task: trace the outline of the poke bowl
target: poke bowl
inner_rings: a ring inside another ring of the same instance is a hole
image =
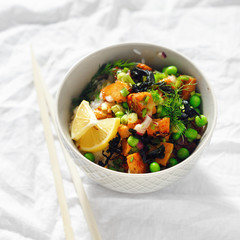
[[[186,57],[176,51],[161,46],[144,43],[125,43],[111,46],[98,50],[79,60],[67,73],[58,90],[56,102],[57,106],[56,117],[59,132],[64,145],[70,155],[77,165],[95,182],[105,187],[116,191],[130,193],[143,193],[156,191],[172,183],[185,176],[192,168],[210,142],[215,127],[217,115],[216,101],[210,84],[198,68]]]

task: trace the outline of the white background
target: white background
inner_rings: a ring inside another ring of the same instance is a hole
[[[7,0],[0,3],[0,167],[0,240],[64,240],[63,226],[58,204],[35,91],[33,84],[29,44],[33,45],[36,57],[40,64],[44,78],[54,96],[66,72],[75,61],[93,51],[111,44],[136,41],[153,43],[176,49],[191,59],[202,71],[213,86],[218,102],[218,122],[210,145],[189,175],[177,183],[155,193],[134,195],[118,193],[106,189],[96,184],[79,171],[81,176],[102,236],[105,240],[206,239],[231,240],[240,239],[240,68],[240,0],[206,0],[200,1],[188,0],[148,1],[144,0],[100,1],[95,0],[85,1],[64,0],[52,1],[13,1]],[[63,156],[59,154],[60,163],[75,236],[79,240],[90,240],[90,235]]]

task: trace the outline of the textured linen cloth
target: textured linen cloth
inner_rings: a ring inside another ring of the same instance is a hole
[[[201,157],[194,168],[186,177],[172,185],[154,193],[133,195],[115,192],[104,188],[92,181],[79,169],[80,174],[101,234],[104,240],[148,240],[203,239],[234,240],[240,239],[240,72],[240,0],[205,0],[201,1],[189,0],[148,1],[138,0],[106,1],[90,0],[26,1],[9,0],[0,2],[0,125],[1,129],[0,140],[0,240],[58,240],[65,239],[64,231],[57,198],[35,90],[32,79],[32,71],[29,45],[32,44],[43,75],[52,95],[54,96],[67,70],[78,60],[93,51],[112,44],[137,41],[157,44],[176,49],[191,59],[202,71],[213,87],[218,103],[218,122],[210,145]],[[87,240],[91,239],[69,172],[55,135],[62,175],[75,237],[78,240]]]

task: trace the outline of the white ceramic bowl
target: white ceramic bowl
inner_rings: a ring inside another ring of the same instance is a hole
[[[61,137],[65,146],[69,153],[76,163],[92,180],[110,189],[122,192],[133,193],[144,193],[158,190],[174,182],[184,176],[193,166],[200,155],[209,143],[216,123],[217,112],[216,101],[211,87],[206,79],[198,68],[187,58],[175,51],[167,48],[155,45],[143,43],[126,43],[112,46],[99,50],[87,56],[80,60],[69,70],[60,86],[57,96],[57,122]],[[193,153],[187,159],[175,166],[159,172],[142,174],[130,174],[113,171],[102,167],[88,160],[78,151],[70,137],[69,128],[71,100],[79,95],[84,88],[101,65],[106,62],[119,59],[134,61],[140,61],[144,59],[146,64],[156,69],[160,69],[164,66],[172,65],[176,65],[179,71],[185,74],[193,76],[197,78],[197,89],[201,92],[203,105],[203,113],[208,117],[208,126],[199,144]],[[162,52],[166,54],[166,59],[161,56]]]

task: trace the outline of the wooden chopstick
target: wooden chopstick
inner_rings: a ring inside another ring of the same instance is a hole
[[[74,162],[73,161],[69,156],[64,147],[60,137],[59,132],[57,128],[55,117],[55,112],[54,103],[53,99],[48,90],[41,76],[39,67],[32,50],[32,59],[35,70],[35,71],[38,75],[38,82],[44,95],[55,127],[64,155],[67,164],[74,184],[75,189],[82,207],[83,212],[93,239],[96,240],[101,240],[101,237],[91,208],[86,194],[80,177]]]
[[[37,94],[38,101],[40,109],[40,113],[44,129],[44,132],[48,148],[53,175],[57,194],[64,226],[65,235],[67,240],[74,240],[74,236],[68,209],[66,198],[64,191],[63,185],[62,178],[58,161],[57,156],[55,145],[50,123],[50,120],[47,107],[45,100],[41,95],[42,91],[42,90],[41,86],[39,82],[40,75],[34,58],[33,51],[31,51],[32,55],[33,78]]]

